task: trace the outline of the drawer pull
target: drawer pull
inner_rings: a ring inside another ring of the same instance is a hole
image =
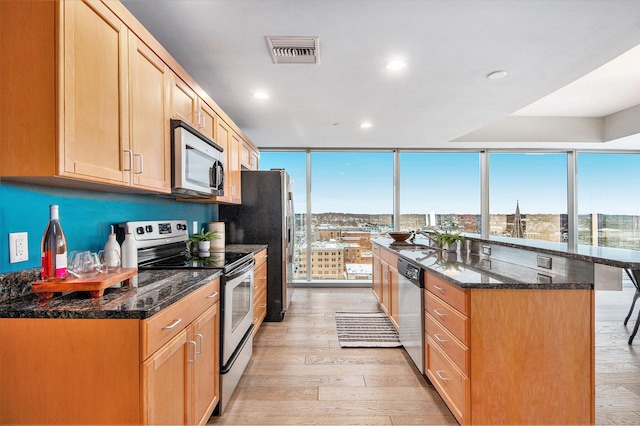
[[[443,381],[448,381],[452,379],[442,376],[441,372],[442,373],[444,371],[440,370],[436,370],[436,373],[439,378]]]
[[[445,343],[448,341],[444,339],[443,340],[440,336],[442,335],[438,334],[434,334],[434,336],[439,343]]]
[[[434,285],[434,288],[440,292],[444,292],[445,290],[446,289],[437,285]]]
[[[210,295],[205,297],[208,299],[211,299],[217,297],[219,293],[216,291],[215,291]]]
[[[437,309],[434,309],[434,313],[440,317],[443,317],[447,315],[442,313]]]
[[[169,325],[162,327],[163,329],[168,330],[175,328],[178,324],[182,321],[181,318],[177,318],[175,319],[174,319],[173,323]]]
[[[261,308],[265,308],[268,306],[265,304],[260,305]]]
[[[197,355],[197,346],[195,341],[188,341],[187,344],[191,345],[192,343],[193,347],[193,359],[188,360],[188,363],[194,363]]]

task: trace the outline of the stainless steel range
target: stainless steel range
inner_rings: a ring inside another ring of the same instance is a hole
[[[164,221],[134,221],[117,224],[117,239],[122,242],[126,228],[132,232],[138,251],[138,270],[193,269],[217,269],[223,273],[221,281],[221,331],[220,402],[215,413],[222,414],[252,355],[253,309],[253,291],[254,285],[253,268],[255,263],[252,253],[209,252],[204,255],[191,253],[187,245],[188,237],[186,220],[168,220]]]

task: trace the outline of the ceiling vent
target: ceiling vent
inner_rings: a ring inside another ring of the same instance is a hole
[[[318,37],[302,37],[298,36],[284,37],[267,36],[266,39],[274,64],[319,64],[319,41]]]

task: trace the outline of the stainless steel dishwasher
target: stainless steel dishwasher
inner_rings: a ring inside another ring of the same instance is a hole
[[[411,263],[400,257],[397,264],[398,274],[399,302],[399,338],[405,349],[421,373],[424,374],[424,363],[423,298],[422,290],[423,286],[423,270],[418,266]]]

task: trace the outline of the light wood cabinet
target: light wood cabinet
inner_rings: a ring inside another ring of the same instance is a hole
[[[260,156],[259,151],[255,145],[249,141],[243,140],[242,146],[241,161],[241,165],[243,169],[250,170],[258,170],[259,164],[259,158]]]
[[[213,109],[207,105],[205,101],[199,97],[193,89],[177,75],[172,72],[171,97],[171,117],[185,121],[206,136],[217,142],[215,131],[217,116]]]
[[[130,149],[124,151],[131,156],[129,169],[133,178],[133,185],[151,190],[159,190],[163,192],[171,192],[171,151],[170,130],[168,125],[169,111],[169,97],[170,71],[164,62],[134,34],[130,32],[129,39],[129,70],[130,92]]]
[[[493,289],[462,289],[427,271],[425,275],[424,305],[425,309],[425,356],[426,374],[460,424],[591,424],[595,423],[594,312],[594,296],[591,290]]]
[[[0,175],[29,182],[88,188],[94,188],[96,184],[170,193],[168,130],[156,130],[157,125],[168,117],[166,71],[158,62],[158,58],[142,47],[124,23],[103,2],[86,0],[62,2],[0,2],[3,33],[1,71],[3,76],[1,125],[3,148],[7,154],[0,159]],[[29,96],[18,95],[17,88],[27,91]],[[153,135],[143,136],[148,129],[154,129]]]
[[[50,319],[0,318],[0,340],[2,344],[0,368],[0,424],[205,424],[219,401],[219,277],[148,319]]]
[[[216,202],[228,204],[241,204],[241,174],[240,153],[242,144],[242,140],[238,134],[224,121],[220,117],[216,117],[215,121],[216,125],[216,143],[222,147],[225,153],[225,168],[224,195],[212,197],[208,199],[198,199],[197,202]]]
[[[255,261],[256,261],[254,269],[254,293],[253,312],[254,336],[258,330],[263,321],[266,316],[267,308],[267,250],[265,249],[254,255]]]
[[[399,293],[398,284],[397,255],[389,251],[374,244],[372,260],[373,264],[373,291],[377,298],[383,311],[397,330],[399,329]]]

